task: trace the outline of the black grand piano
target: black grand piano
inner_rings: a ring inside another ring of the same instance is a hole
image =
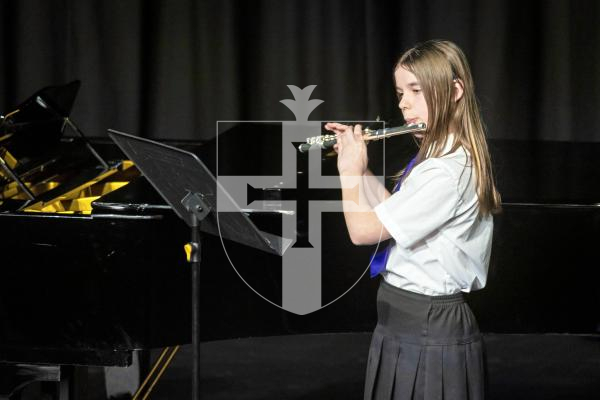
[[[183,247],[189,232],[135,167],[107,139],[86,140],[68,116],[80,84],[41,89],[4,118],[0,127],[1,189],[0,217],[2,265],[0,269],[0,362],[7,364],[129,366],[133,352],[190,343],[190,278]],[[503,212],[495,217],[494,245],[487,289],[468,296],[490,347],[489,369],[516,369],[522,365],[502,358],[502,349],[532,341],[544,344],[545,353],[530,355],[532,364],[542,357],[553,357],[560,363],[560,354],[576,349],[583,364],[600,360],[600,291],[596,290],[600,276],[596,252],[600,228],[600,144],[491,141],[490,146],[504,203]],[[325,247],[323,258],[329,261],[323,272],[323,303],[333,300],[358,281],[351,291],[320,311],[302,317],[283,311],[256,295],[255,289],[275,304],[281,301],[281,259],[231,243],[225,255],[219,238],[205,236],[202,266],[202,338],[206,341],[239,337],[302,334],[321,332],[369,332],[374,328],[377,282],[362,276],[374,248],[354,248],[347,239],[342,216],[331,213],[323,220],[323,236],[336,245]],[[277,168],[281,163],[277,139],[282,127],[246,124],[232,127],[219,134],[219,147],[214,140],[203,144],[173,143],[197,153],[214,172],[218,159],[231,161],[220,170],[235,174],[235,159],[245,168]],[[388,142],[385,152],[402,156],[381,160],[381,144],[370,145],[371,161],[392,171],[410,157],[415,145],[400,138]],[[281,216],[255,215],[257,224],[278,225]],[[323,173],[335,175],[335,160],[323,155]],[[227,257],[253,261],[232,269]],[[247,164],[247,154],[263,154],[261,163]],[[491,387],[504,385],[491,374]],[[591,382],[583,391],[599,386]]]
[[[2,261],[0,286],[0,360],[7,364],[127,366],[131,364],[134,351],[190,342],[188,315],[190,308],[189,272],[183,249],[187,235],[185,226],[160,199],[143,178],[137,182],[140,172],[112,146],[89,142],[68,116],[80,86],[78,81],[67,85],[45,88],[34,94],[2,119],[0,131],[0,214]]]

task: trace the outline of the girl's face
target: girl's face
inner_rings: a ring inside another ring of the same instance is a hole
[[[407,124],[409,125],[422,122],[428,124],[428,108],[420,83],[413,73],[399,66],[394,73],[396,87],[396,91],[399,101],[399,107]],[[423,135],[417,134],[418,138]]]

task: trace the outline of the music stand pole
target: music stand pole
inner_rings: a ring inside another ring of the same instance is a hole
[[[211,208],[203,200],[201,194],[189,192],[181,201],[182,204],[190,214],[191,220],[190,228],[191,230],[191,241],[188,256],[188,260],[191,264],[192,304],[192,339],[193,357],[192,380],[192,400],[200,400],[200,273],[201,251],[201,238],[200,226],[201,222],[208,214]]]
[[[188,260],[192,265],[192,342],[194,354],[193,377],[193,399],[198,400],[200,395],[199,387],[200,377],[200,332],[199,328],[200,298],[199,292],[200,276],[200,231],[226,239],[272,254],[280,256],[293,242],[292,240],[261,231],[251,221],[239,208],[235,202],[218,183],[215,177],[199,158],[192,153],[156,142],[109,129],[108,134],[134,163],[152,185],[175,212],[192,230],[192,242],[186,245]],[[219,207],[223,212],[218,220]],[[224,203],[218,205],[217,198]]]

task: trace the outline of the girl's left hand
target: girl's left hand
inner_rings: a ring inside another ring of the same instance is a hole
[[[337,143],[334,147],[338,154],[337,164],[340,175],[357,176],[362,176],[367,169],[368,159],[366,145],[362,137],[362,129],[361,125],[351,126],[335,123],[326,123],[325,129],[331,131],[337,135]]]

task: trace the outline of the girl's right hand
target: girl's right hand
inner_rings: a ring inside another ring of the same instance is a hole
[[[367,156],[366,145],[362,137],[362,128],[360,125],[352,126],[336,123],[327,123],[324,128],[334,133],[337,137],[337,144],[333,147],[338,154],[338,168],[340,175],[345,175],[360,176],[366,171],[368,161]]]

